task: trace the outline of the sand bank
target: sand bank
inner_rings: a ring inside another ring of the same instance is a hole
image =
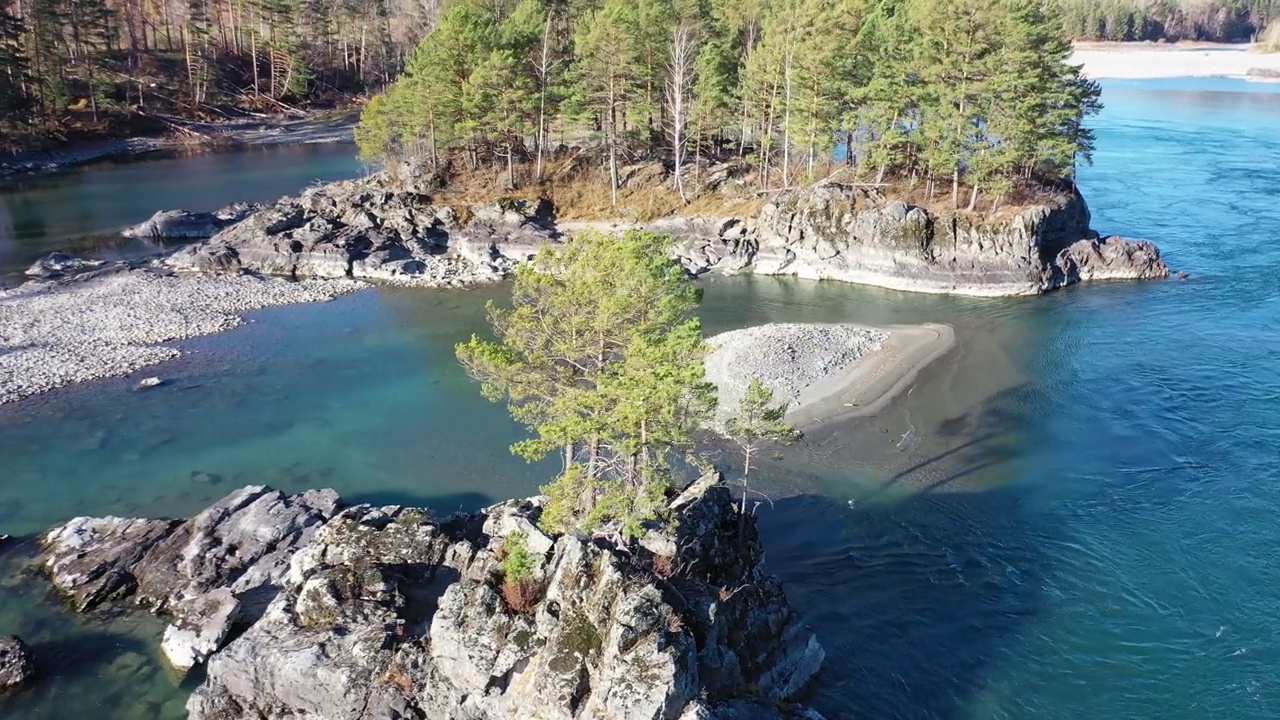
[[[789,403],[788,421],[800,428],[812,427],[828,421],[877,413],[913,385],[920,371],[947,353],[956,344],[953,328],[940,324],[879,326],[774,324],[718,335],[707,340],[716,349],[707,360],[708,379],[719,387],[725,414],[731,413],[751,377],[758,377],[775,391],[775,400]],[[818,342],[794,342],[801,330],[817,337]]]
[[[1253,51],[1250,45],[1207,44],[1203,43],[1164,45],[1147,43],[1081,43],[1076,45],[1072,58],[1073,63],[1083,65],[1085,74],[1094,79],[1148,79],[1186,77],[1228,77],[1264,80],[1269,79],[1280,79],[1280,54],[1267,54]]]

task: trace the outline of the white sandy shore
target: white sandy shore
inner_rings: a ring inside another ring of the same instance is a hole
[[[214,277],[197,275],[164,276],[143,270],[107,272],[62,283],[31,283],[0,293],[0,404],[74,383],[101,378],[121,376],[178,357],[180,350],[164,343],[224,331],[240,324],[243,313],[270,306],[326,300],[368,286],[353,280],[310,280],[299,282],[243,276]]]
[[[775,390],[775,398],[789,403],[788,421],[803,429],[834,420],[877,413],[913,385],[920,371],[947,353],[955,344],[954,329],[943,324],[876,326],[842,325],[772,325],[719,335],[707,340],[713,347],[722,346],[708,358],[708,379],[720,388],[722,401],[729,400],[728,413],[751,377],[758,376]],[[797,327],[831,337],[801,346],[790,342]],[[727,337],[731,343],[731,362],[717,362],[726,359],[723,346]],[[834,348],[831,338],[846,341],[848,348]],[[796,352],[780,352],[779,345],[790,345]],[[777,378],[791,378],[777,383]]]
[[[1168,45],[1145,43],[1081,43],[1076,46],[1072,56],[1072,63],[1083,65],[1085,74],[1094,79],[1147,79],[1189,77],[1227,77],[1266,80],[1269,74],[1280,75],[1280,54],[1254,52],[1250,45],[1205,44],[1201,43]]]

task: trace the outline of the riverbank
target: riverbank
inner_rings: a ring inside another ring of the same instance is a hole
[[[358,121],[358,112],[327,112],[292,120],[251,117],[220,123],[205,123],[175,119],[172,123],[175,129],[168,134],[152,137],[113,138],[45,151],[31,151],[9,156],[0,156],[0,178],[5,178],[59,171],[96,161],[167,151],[197,151],[213,148],[341,143],[354,143],[354,129]]]
[[[1149,43],[1076,43],[1071,63],[1083,65],[1084,73],[1093,79],[1148,79],[1190,77],[1225,77],[1255,80],[1280,80],[1280,54],[1255,52],[1252,45],[1193,43],[1164,45]]]

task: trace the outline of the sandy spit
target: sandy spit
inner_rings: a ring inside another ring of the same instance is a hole
[[[775,400],[788,403],[788,421],[803,429],[833,420],[873,414],[884,408],[893,398],[910,388],[921,370],[945,354],[956,344],[952,327],[938,324],[871,327],[846,324],[772,324],[718,334],[707,340],[713,349],[706,360],[707,378],[718,387],[721,406],[716,413],[718,426],[735,411],[751,378],[757,377],[774,391]]]

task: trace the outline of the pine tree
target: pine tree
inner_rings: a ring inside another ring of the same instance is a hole
[[[577,26],[574,39],[576,55],[570,78],[573,105],[583,114],[594,116],[604,135],[610,181],[612,204],[617,205],[619,184],[619,154],[627,111],[641,96],[645,88],[642,61],[634,43],[636,18],[632,4],[627,0],[605,0],[601,8],[582,17]]]
[[[745,522],[747,497],[750,492],[748,482],[754,461],[767,443],[791,444],[799,440],[801,435],[795,428],[784,421],[787,409],[786,403],[775,404],[773,391],[767,388],[759,378],[753,378],[747,389],[734,417],[729,420],[725,428],[729,436],[738,446],[743,458],[743,493],[740,512]]]
[[[23,43],[23,38],[27,30],[19,17],[11,12],[9,0],[3,0],[0,4],[0,127],[19,124],[30,100],[27,90],[31,82],[29,65]]]
[[[507,401],[513,417],[536,435],[512,447],[514,453],[533,460],[562,450],[565,467],[559,478],[542,490],[552,498],[542,520],[553,531],[613,529],[634,537],[659,511],[662,497],[672,484],[668,458],[672,451],[687,446],[714,405],[714,391],[703,379],[704,345],[699,321],[693,315],[701,296],[678,264],[667,256],[667,238],[631,231],[619,238],[587,233],[578,235],[562,247],[541,249],[533,263],[517,270],[510,310],[490,305],[489,314],[497,342],[473,338],[457,347],[458,357],[491,401]]]

